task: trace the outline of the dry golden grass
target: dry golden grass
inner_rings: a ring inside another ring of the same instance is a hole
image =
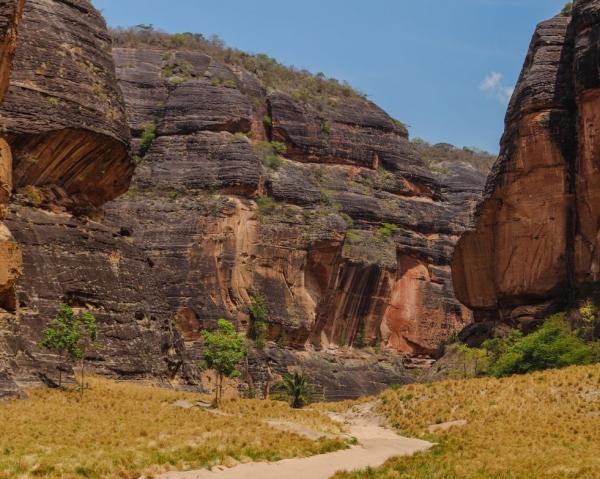
[[[0,479],[36,477],[65,478],[136,478],[145,473],[149,476],[168,469],[193,469],[253,460],[278,460],[282,458],[312,455],[346,447],[345,441],[325,438],[315,441],[268,427],[263,420],[285,418],[326,432],[335,429],[335,423],[316,411],[294,411],[281,403],[250,401],[225,401],[222,415],[198,409],[182,409],[172,405],[177,400],[195,401],[199,397],[194,394],[93,378],[82,402],[78,402],[79,393],[44,389],[32,391],[29,400],[0,403]]]
[[[529,479],[600,478],[600,365],[548,371],[498,380],[490,378],[443,382],[426,385],[409,385],[381,394],[381,410],[401,434],[426,438],[439,444],[433,451],[410,458],[399,458],[390,461],[380,469],[350,474],[337,474],[336,479],[390,478],[431,479],[476,478]],[[469,425],[433,434],[426,432],[431,424],[466,419]]]

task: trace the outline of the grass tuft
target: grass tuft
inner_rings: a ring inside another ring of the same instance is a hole
[[[0,479],[24,477],[69,478],[134,478],[173,469],[195,469],[235,463],[243,460],[272,461],[284,458],[308,456],[347,447],[347,442],[340,439],[322,439],[315,441],[269,427],[265,421],[272,419],[285,419],[308,425],[318,431],[329,432],[338,426],[318,411],[294,411],[285,404],[268,401],[224,400],[222,414],[217,414],[197,408],[184,409],[173,406],[177,400],[196,401],[199,395],[96,378],[91,378],[84,401],[78,401],[78,392],[45,389],[31,391],[29,400],[0,403]]]

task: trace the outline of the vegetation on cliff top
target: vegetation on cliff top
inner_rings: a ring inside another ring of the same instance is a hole
[[[314,101],[320,102],[321,97],[365,97],[346,82],[341,82],[333,78],[328,78],[322,73],[314,74],[306,70],[284,65],[266,54],[250,54],[234,48],[229,47],[217,36],[206,38],[202,34],[189,32],[172,34],[157,30],[150,25],[139,25],[134,27],[122,28],[114,28],[110,30],[114,45],[118,47],[132,48],[145,47],[169,50],[191,50],[203,52],[218,61],[232,67],[241,68],[254,74],[260,79],[266,88],[281,90],[307,103]]]
[[[564,16],[570,16],[572,11],[573,3],[574,2],[567,2],[564,6],[561,11],[561,15]]]
[[[452,145],[445,143],[431,144],[420,138],[413,138],[412,142],[420,156],[423,159],[430,170],[442,173],[447,173],[444,168],[443,162],[461,162],[470,164],[476,169],[486,175],[489,173],[493,165],[496,160],[497,156],[483,150],[468,147],[458,148]]]
[[[413,384],[385,392],[380,397],[382,404],[380,408],[394,428],[402,435],[422,437],[438,444],[432,451],[409,458],[397,458],[374,470],[337,474],[334,479],[530,479],[595,478],[600,470],[600,434],[600,365],[572,367],[498,379],[492,378],[447,381],[430,384]],[[466,425],[432,430],[430,426],[452,421],[466,421]]]

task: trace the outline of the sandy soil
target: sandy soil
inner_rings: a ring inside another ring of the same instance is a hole
[[[349,435],[358,439],[358,444],[347,450],[305,458],[286,459],[275,463],[253,463],[241,464],[229,469],[219,469],[182,472],[171,472],[158,476],[161,479],[309,479],[328,479],[338,471],[360,469],[368,467],[378,467],[391,457],[405,455],[409,455],[429,449],[433,444],[420,440],[402,437],[381,425],[381,419],[373,411],[373,404],[369,403],[352,409],[343,415],[333,415],[334,419],[344,423]],[[291,432],[299,433],[307,436],[312,435],[302,427],[296,425],[279,423],[274,427],[285,428]]]

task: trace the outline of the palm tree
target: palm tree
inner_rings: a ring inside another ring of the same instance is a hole
[[[296,370],[294,373],[285,375],[283,379],[283,384],[290,398],[290,403],[291,407],[298,409],[303,407],[307,403],[308,383],[307,379],[303,373]]]

